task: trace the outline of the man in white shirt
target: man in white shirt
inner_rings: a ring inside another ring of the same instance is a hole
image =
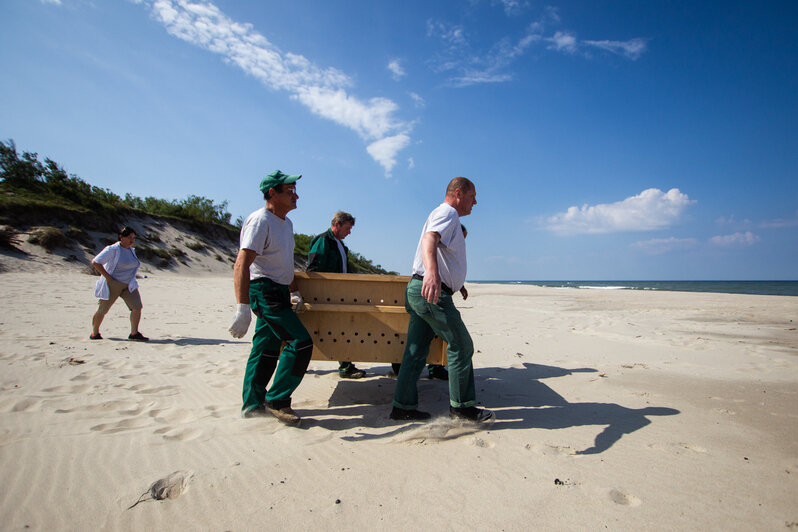
[[[237,311],[229,331],[236,339],[245,335],[251,320],[250,308],[258,317],[244,378],[242,414],[247,417],[267,410],[279,420],[288,424],[299,424],[300,418],[291,408],[291,395],[303,378],[312,356],[312,339],[292,308],[292,296],[301,300],[294,281],[294,241],[292,221],[285,215],[297,207],[296,182],[302,175],[288,175],[276,169],[259,183],[266,202],[266,207],[250,214],[242,225],[239,251],[234,268],[234,285],[237,304]],[[272,387],[266,388],[273,375]],[[281,353],[282,342],[286,344]]]
[[[452,301],[452,294],[463,287],[466,275],[466,246],[460,218],[469,214],[477,202],[474,183],[463,177],[456,177],[449,183],[443,203],[431,212],[424,225],[414,259],[413,275],[406,288],[406,309],[410,316],[406,345],[395,391],[390,418],[396,420],[424,420],[430,418],[430,414],[418,410],[417,381],[425,365],[431,341],[436,334],[448,343],[447,353],[449,372],[450,416],[455,419],[476,424],[492,421],[494,416],[490,410],[477,408],[472,360],[474,349],[471,337]]]

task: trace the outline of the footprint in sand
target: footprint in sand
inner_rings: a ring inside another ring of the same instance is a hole
[[[570,456],[575,454],[574,449],[568,446],[563,446],[543,444],[526,444],[525,448],[536,452],[543,455],[566,456]]]
[[[141,418],[133,418],[115,422],[96,425],[91,427],[90,430],[103,432],[107,434],[111,434],[133,430],[146,426],[150,424],[149,420]]]
[[[156,433],[160,433],[164,439],[172,441],[190,441],[199,438],[204,432],[198,428],[179,428],[177,429],[169,429],[163,432],[156,431]]]
[[[154,418],[158,423],[173,424],[181,424],[196,420],[196,417],[190,410],[182,409],[157,409],[149,412],[149,416]]]
[[[89,370],[78,375],[70,379],[72,381],[85,381],[93,378],[102,374],[101,370]]]
[[[648,447],[652,449],[668,452],[676,454],[680,454],[684,450],[686,450],[698,453],[706,453],[708,450],[700,446],[683,442],[672,442],[664,444],[657,443],[649,444]]]
[[[81,394],[87,391],[93,387],[88,384],[81,384],[72,386],[62,385],[43,389],[42,392],[52,393]]]
[[[94,404],[64,409],[59,409],[55,410],[55,413],[60,414],[64,413],[87,412],[105,412],[119,409],[120,408],[133,408],[137,405],[129,401],[119,400],[113,400]]]
[[[42,402],[40,399],[26,398],[19,401],[10,400],[3,405],[0,409],[5,412],[28,412],[38,408]]]
[[[144,501],[150,498],[156,500],[175,499],[181,496],[188,488],[189,483],[193,476],[193,472],[187,471],[177,471],[167,476],[158,480],[152,484],[148,490],[144,492],[134,504],[127,508],[129,510]]]
[[[142,387],[139,385],[129,388],[137,394],[144,395],[171,396],[179,393],[179,387],[177,386],[169,385],[157,387]]]
[[[621,488],[617,488],[612,489],[609,494],[610,498],[614,503],[625,506],[638,506],[643,503],[639,498],[629,493],[625,490]]]

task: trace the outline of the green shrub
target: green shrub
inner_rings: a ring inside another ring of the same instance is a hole
[[[169,251],[169,254],[177,258],[181,259],[185,257],[186,257],[186,253],[182,250],[178,248],[173,246]]]
[[[200,252],[206,249],[206,245],[200,242],[197,241],[187,242],[186,247],[194,251]]]
[[[28,242],[44,247],[49,253],[56,249],[69,247],[72,243],[72,241],[60,228],[50,226],[36,229],[31,234],[28,240]]]
[[[162,249],[149,247],[144,245],[136,245],[135,248],[137,257],[144,260],[155,262],[155,259],[160,259],[159,266],[163,267],[171,262],[172,257],[169,252]]]
[[[153,232],[149,232],[142,236],[144,240],[148,241],[149,242],[155,242],[159,243],[161,242],[161,238],[160,237],[157,233]]]
[[[66,236],[81,243],[83,245],[94,249],[94,243],[92,239],[88,233],[85,230],[72,226],[65,231]]]
[[[4,227],[0,229],[0,248],[14,250],[19,252],[18,246],[22,243],[17,233],[11,228]]]

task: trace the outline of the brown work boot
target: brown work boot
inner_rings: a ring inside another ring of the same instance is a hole
[[[270,413],[280,421],[286,424],[293,425],[298,425],[301,419],[296,413],[290,406],[283,407],[278,409],[277,408],[273,408],[267,405],[266,408]]]

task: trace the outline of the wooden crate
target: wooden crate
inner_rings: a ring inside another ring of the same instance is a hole
[[[402,361],[407,335],[409,316],[405,309],[405,289],[410,277],[385,275],[296,272],[295,279],[305,302],[298,316],[313,338],[313,360],[398,363]],[[446,344],[437,336],[431,344],[427,363],[446,365]]]

